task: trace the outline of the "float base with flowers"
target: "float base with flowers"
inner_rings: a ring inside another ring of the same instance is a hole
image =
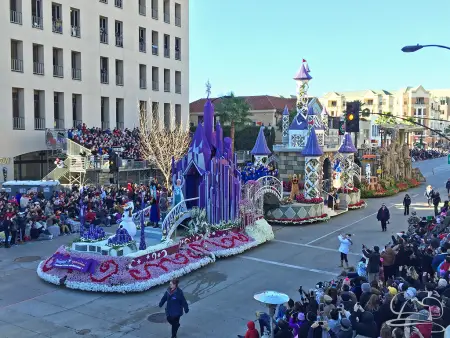
[[[298,225],[326,221],[331,218],[324,211],[323,198],[317,198],[309,199],[305,198],[303,194],[298,194],[293,202],[290,198],[284,198],[280,201],[280,205],[276,208],[266,211],[266,218],[270,223],[288,225]]]
[[[361,199],[361,192],[358,188],[354,187],[355,188],[339,188],[338,191],[339,204],[339,208],[353,210],[363,208],[367,206],[366,202],[365,201]]]
[[[239,254],[274,238],[272,227],[262,217],[246,227],[239,226],[220,230],[213,230],[208,234],[196,234],[180,239],[176,244],[171,241],[164,242],[158,245],[123,256],[115,256],[75,251],[70,247],[62,246],[50,257],[40,263],[37,269],[38,276],[47,282],[73,289],[98,292],[117,292],[121,293],[145,291],[154,286],[162,284],[209,264],[213,263],[219,258]]]

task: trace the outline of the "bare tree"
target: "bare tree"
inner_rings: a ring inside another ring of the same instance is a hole
[[[181,123],[175,123],[175,119],[172,120],[171,126],[164,126],[160,123],[157,111],[152,114],[153,120],[147,113],[146,109],[140,108],[140,117],[139,122],[140,126],[139,130],[141,150],[144,159],[158,167],[164,177],[166,186],[169,191],[172,189],[171,182],[172,158],[178,160],[186,154],[191,140],[189,129]]]

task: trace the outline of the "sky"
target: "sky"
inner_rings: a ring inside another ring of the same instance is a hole
[[[450,0],[419,1],[415,0],[309,0],[189,0],[190,48],[190,102],[206,96],[205,84],[209,79],[213,98],[233,91],[238,96],[261,95],[295,95],[295,83],[292,79],[299,68],[303,59],[307,59],[311,72],[309,95],[320,96],[329,91],[338,91],[373,89],[397,90],[403,87],[423,85],[427,89],[450,88],[450,50],[435,48],[426,48],[414,53],[401,53],[402,46],[414,44],[438,44],[450,46]]]

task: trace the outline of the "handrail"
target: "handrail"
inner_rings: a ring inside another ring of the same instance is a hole
[[[257,179],[256,182],[260,182],[262,183],[262,187],[266,186],[270,186],[275,187],[275,188],[280,196],[281,199],[283,196],[283,183],[277,178],[275,176],[267,175],[268,176],[264,176]],[[269,183],[266,182],[270,181],[269,182]]]
[[[182,219],[183,214],[185,214],[189,212],[186,205],[186,202],[197,200],[199,200],[199,196],[195,198],[185,199],[180,202],[171,209],[164,219],[161,226],[163,233],[163,238],[165,237],[166,240],[170,240],[171,237],[176,228],[174,226],[178,220]],[[164,233],[166,234],[164,237]]]
[[[67,152],[68,156],[75,156],[80,155],[81,152],[83,152],[87,155],[91,155],[92,154],[91,150],[79,144],[68,138],[67,139]]]

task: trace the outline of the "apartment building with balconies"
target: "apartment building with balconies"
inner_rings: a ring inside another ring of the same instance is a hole
[[[0,21],[3,33],[0,38],[3,47],[0,53],[2,72],[0,94],[3,104],[0,140],[9,145],[0,149],[0,158],[9,158],[12,167],[8,169],[8,178],[31,178],[37,172],[36,178],[46,175],[48,163],[41,160],[46,150],[45,129],[70,129],[84,122],[88,127],[117,128],[132,128],[139,125],[139,102],[146,101],[153,111],[148,114],[162,124],[189,123],[189,71],[188,0],[78,0],[10,0],[2,2],[1,7],[4,13],[10,13],[10,21],[4,20]],[[37,164],[28,165],[33,158]]]

